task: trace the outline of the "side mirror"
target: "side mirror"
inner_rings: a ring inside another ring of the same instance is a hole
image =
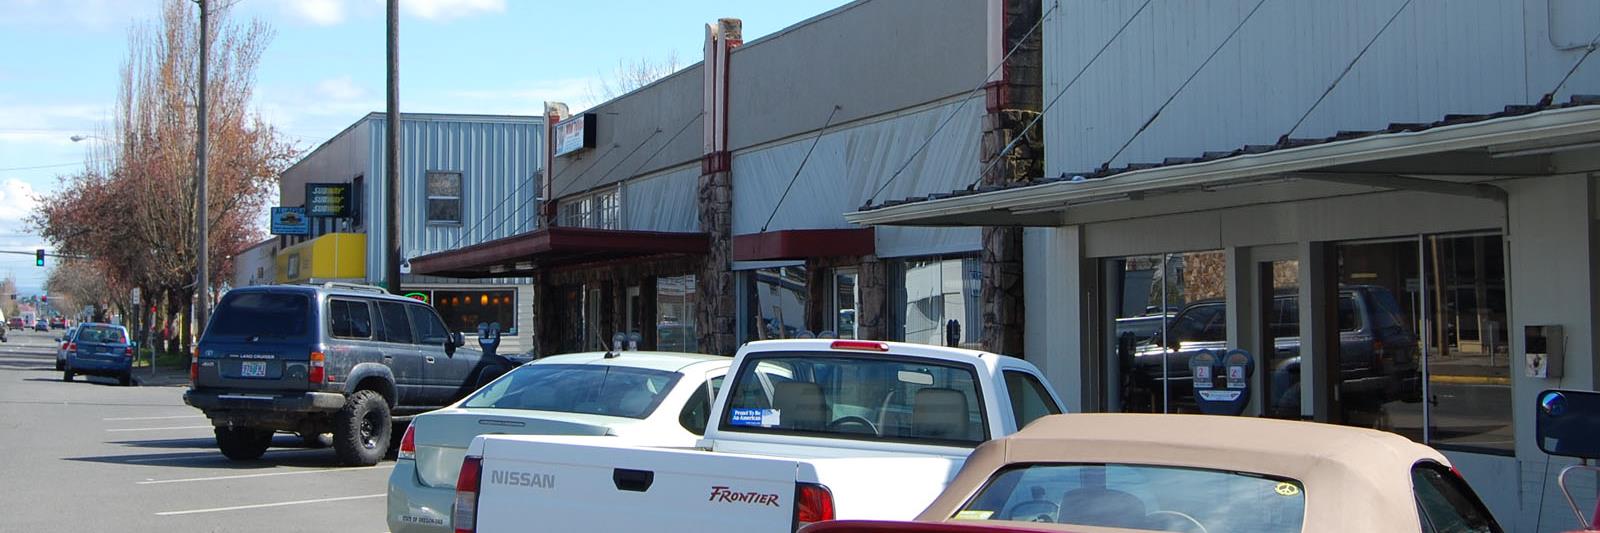
[[[447,356],[453,357],[454,353],[456,352],[457,348],[465,345],[464,335],[458,332],[454,333],[451,333],[444,342],[444,350]]]
[[[1595,428],[1600,427],[1600,392],[1563,390],[1547,390],[1539,393],[1536,409],[1536,441],[1539,448],[1547,454],[1587,459],[1600,459],[1600,439],[1595,439]]]

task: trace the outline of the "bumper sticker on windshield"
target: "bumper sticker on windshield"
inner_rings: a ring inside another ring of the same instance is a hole
[[[774,427],[780,425],[780,410],[774,409],[742,408],[732,408],[729,424],[737,426],[766,427]]]

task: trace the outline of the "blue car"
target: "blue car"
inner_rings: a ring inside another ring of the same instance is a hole
[[[126,386],[131,384],[131,370],[135,352],[135,346],[124,327],[119,325],[96,323],[84,323],[79,326],[71,338],[67,339],[63,372],[63,381],[72,381],[76,374],[109,376],[117,378],[119,384]]]

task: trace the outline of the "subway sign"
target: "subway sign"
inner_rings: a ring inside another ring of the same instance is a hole
[[[306,188],[306,200],[305,207],[309,217],[351,217],[353,197],[351,183],[307,183]]]

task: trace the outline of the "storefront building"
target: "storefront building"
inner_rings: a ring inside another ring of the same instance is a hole
[[[540,170],[545,121],[540,117],[403,113],[400,133],[401,183],[400,240],[404,259],[525,232],[537,224],[538,202],[534,178]],[[386,199],[384,188],[384,114],[375,112],[358,120],[281,174],[280,207],[304,208],[304,229],[278,235],[273,269],[276,283],[320,283],[332,281],[383,285]],[[405,295],[433,304],[452,329],[475,337],[478,323],[500,323],[503,329],[501,351],[520,352],[532,348],[533,286],[527,278],[488,276],[468,281],[405,272],[403,262],[401,285]]]
[[[981,171],[980,146],[986,94],[980,89],[990,71],[990,3],[965,1],[861,0],[747,43],[735,18],[708,25],[704,61],[572,117],[552,105],[552,171],[545,186],[552,201],[540,228],[520,235],[413,259],[415,272],[466,278],[502,273],[533,276],[538,283],[540,351],[546,354],[609,348],[617,334],[637,334],[640,348],[730,354],[744,341],[822,335],[976,346],[981,325],[978,306],[980,231],[974,228],[861,228],[846,221],[842,214],[874,200],[960,188]]]
[[[1252,10],[1253,2],[1196,5],[1066,2],[1045,21],[1045,99],[1065,95],[1045,112],[1046,171],[1030,183],[881,202],[846,217],[872,227],[1021,226],[1025,233],[1026,356],[1044,369],[1076,411],[1196,413],[1190,357],[1203,349],[1242,349],[1257,360],[1247,415],[1306,419],[1396,432],[1446,452],[1508,530],[1557,532],[1574,526],[1553,478],[1567,462],[1542,454],[1533,439],[1534,397],[1544,388],[1594,389],[1600,380],[1594,333],[1600,314],[1600,98],[1580,95],[1600,93],[1600,62],[1579,63],[1600,25],[1594,6],[1572,2],[1532,0],[1512,3],[1406,3],[1367,1],[1337,6],[1297,3]],[[1529,339],[1563,345],[1563,371],[1528,367]]]

